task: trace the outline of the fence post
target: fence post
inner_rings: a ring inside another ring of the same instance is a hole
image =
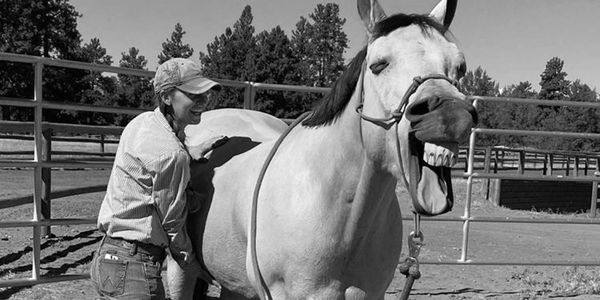
[[[590,216],[595,218],[596,217],[597,203],[598,199],[597,195],[598,189],[598,181],[593,181],[592,186],[591,204],[590,207]],[[595,170],[594,175],[596,177],[600,177],[600,172]]]
[[[574,172],[574,176],[578,176],[579,174],[579,163],[580,161],[578,156],[575,156],[574,160],[575,160]]]
[[[244,109],[254,109],[255,105],[256,88],[254,87],[254,83],[252,82],[246,82],[247,86],[245,87],[244,96]]]
[[[470,152],[469,148],[467,148],[465,153],[465,157],[464,170],[465,173],[468,172],[468,167],[469,163],[468,159],[469,155],[469,150]]]
[[[568,155],[565,156],[566,160],[566,176],[569,176],[570,174],[570,156]]]
[[[499,161],[499,152],[498,154],[499,150],[498,149],[494,149],[495,154],[494,169],[494,173],[498,173]]]
[[[525,168],[525,154],[523,150],[519,150],[518,152],[519,158],[519,163],[518,170],[519,174],[524,174]]]
[[[484,173],[490,173],[491,155],[491,147],[489,146],[485,148],[484,167]],[[482,194],[484,189],[485,189],[485,194],[486,200],[489,200],[490,183],[490,179],[488,177],[483,185],[482,183],[482,192],[481,190]]]
[[[100,136],[100,151],[103,155],[105,151],[105,136],[106,135],[102,134]]]
[[[41,209],[42,219],[51,219],[51,168],[42,168],[42,194]],[[42,132],[43,140],[43,147],[42,158],[45,163],[51,161],[52,137],[52,129],[48,128]],[[41,228],[41,235],[47,238],[55,236],[51,232],[51,226],[45,226]]]
[[[551,152],[551,154],[549,154],[549,175],[553,175],[554,158],[554,156]]]
[[[543,175],[547,175],[548,163],[548,154],[544,154],[543,165]]]

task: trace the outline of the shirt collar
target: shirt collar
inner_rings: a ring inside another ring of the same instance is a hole
[[[170,133],[171,133],[174,139],[178,142],[181,147],[186,153],[188,152],[187,148],[184,143],[182,143],[176,135],[173,129],[168,122],[163,114],[158,107],[154,110],[154,112],[155,120],[162,126]]]

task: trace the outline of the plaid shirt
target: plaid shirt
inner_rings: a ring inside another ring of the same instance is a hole
[[[190,156],[160,111],[156,109],[155,111],[142,113],[131,121],[123,131],[117,151],[106,194],[101,206],[98,218],[98,226],[101,231],[112,237],[138,241],[168,248],[172,256],[182,267],[195,258],[191,242],[186,230],[186,218],[187,214],[185,190],[190,178]]]

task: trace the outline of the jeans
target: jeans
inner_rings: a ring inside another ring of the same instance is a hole
[[[136,247],[130,248],[105,242],[106,236],[102,241],[98,250],[94,253],[94,257],[92,261],[90,272],[91,279],[94,284],[99,295],[104,299],[134,299],[138,300],[151,299],[165,299],[165,292],[161,275],[162,266],[164,259],[164,254],[160,255],[148,252]]]

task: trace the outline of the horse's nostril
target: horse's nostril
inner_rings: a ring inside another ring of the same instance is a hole
[[[410,105],[406,111],[406,117],[411,123],[411,129],[417,139],[423,142],[462,142],[467,137],[470,130],[477,122],[477,115],[472,105],[465,100],[450,97],[444,98],[434,96],[421,99]]]
[[[446,101],[453,101],[450,99],[446,99],[435,96],[431,96],[433,97],[428,97],[417,100],[416,102],[408,106],[406,113],[406,117],[409,121],[413,122],[418,121],[420,117],[438,108],[442,104]]]

